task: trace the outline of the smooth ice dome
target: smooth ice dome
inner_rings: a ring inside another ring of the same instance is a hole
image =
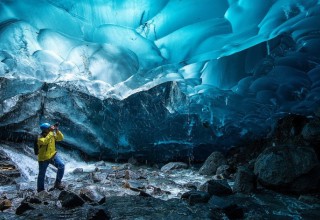
[[[320,2],[316,0],[182,0],[145,0],[91,1],[33,0],[17,1],[5,0],[0,2],[0,120],[1,139],[23,138],[37,133],[38,124],[45,121],[59,121],[66,134],[65,145],[79,149],[90,155],[109,158],[128,156],[135,154],[148,158],[156,152],[162,153],[164,160],[176,157],[204,157],[203,148],[210,152],[214,148],[229,148],[240,140],[266,136],[278,118],[291,113],[303,114],[310,117],[319,114],[320,98]]]

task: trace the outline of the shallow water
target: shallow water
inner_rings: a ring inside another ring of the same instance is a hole
[[[79,193],[81,189],[89,189],[105,197],[114,196],[137,195],[141,189],[156,198],[164,200],[175,198],[180,198],[183,193],[191,190],[190,185],[197,188],[208,180],[212,178],[211,176],[198,175],[198,168],[189,167],[189,169],[173,170],[166,173],[161,171],[159,168],[144,166],[134,166],[130,164],[111,163],[102,161],[94,162],[84,162],[75,152],[59,151],[59,155],[65,161],[65,173],[63,181],[69,190]],[[269,216],[270,214],[277,218],[285,217],[292,219],[312,219],[316,216],[320,216],[320,203],[308,203],[299,200],[297,196],[289,196],[265,190],[259,193],[248,195],[237,194],[225,197],[225,199],[234,201],[236,204],[250,207],[251,212]],[[6,145],[0,145],[4,151],[20,169],[22,177],[17,179],[17,184],[8,186],[0,186],[0,196],[6,195],[6,197],[12,200],[14,207],[8,211],[13,213],[15,209],[26,196],[35,193],[36,187],[36,181],[38,170],[38,164],[35,156],[30,153],[30,149],[24,147],[24,150],[16,149]],[[55,179],[56,172],[56,168],[50,165],[47,173],[46,184],[47,189],[51,188]],[[84,172],[76,173],[72,172],[77,168],[82,168]],[[129,178],[125,177],[125,173],[129,170],[133,176]],[[233,182],[229,182],[229,186],[233,187]],[[131,189],[127,186],[130,185]]]
[[[107,180],[95,183],[90,183],[90,174],[95,173],[95,169],[104,170],[116,170],[122,167],[124,164],[107,162],[87,162],[81,161],[80,157],[74,152],[59,151],[59,155],[65,163],[65,172],[63,180],[69,187],[70,190],[88,186],[89,185],[94,185],[107,195],[137,194],[138,193],[123,187],[123,179],[117,179],[107,178],[111,181],[107,181]],[[211,178],[200,175],[193,169],[177,170],[166,173],[161,172],[159,169],[145,166],[135,166],[129,165],[131,171],[142,173],[146,180],[137,180],[137,182],[141,182],[147,188],[158,188],[169,193],[154,195],[152,196],[166,200],[173,198],[180,198],[181,194],[190,190],[183,186],[188,183],[195,183],[199,185]],[[31,189],[35,189],[38,170],[38,164],[35,156],[18,150],[5,145],[3,145],[3,149],[5,152],[20,169],[22,176],[19,181],[19,184],[29,184]],[[47,187],[54,182],[56,172],[56,168],[51,165],[48,168],[46,175],[47,179],[46,183]],[[9,187],[0,187],[0,192],[10,191],[14,189],[14,187]],[[77,168],[83,168],[83,173],[74,174],[73,171]],[[151,190],[146,189],[147,192]]]

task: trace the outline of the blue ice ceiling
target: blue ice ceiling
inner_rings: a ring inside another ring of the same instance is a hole
[[[101,1],[59,0],[1,0],[0,5],[0,125],[3,136],[34,134],[40,121],[60,120],[67,135],[66,145],[77,148],[89,154],[110,157],[117,155],[135,153],[145,156],[155,151],[172,150],[171,155],[166,155],[169,159],[177,155],[193,154],[196,149],[220,147],[227,148],[248,137],[266,135],[277,117],[290,113],[312,115],[319,114],[320,86],[320,2],[315,0],[126,0]]]

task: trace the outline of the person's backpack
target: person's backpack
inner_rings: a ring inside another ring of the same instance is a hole
[[[36,137],[34,141],[34,147],[33,145],[34,149],[34,154],[37,155],[39,154],[38,141],[38,137]]]

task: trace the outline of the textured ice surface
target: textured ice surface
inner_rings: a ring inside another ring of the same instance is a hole
[[[284,114],[295,113],[310,115],[318,114],[320,98],[320,12],[319,0],[228,0],[153,0],[84,1],[76,0],[66,1],[36,0],[14,1],[0,1],[0,126],[3,131],[2,136],[28,135],[36,132],[35,127],[44,120],[60,120],[64,122],[67,136],[66,145],[78,148],[91,155],[114,156],[136,152],[142,155],[152,155],[154,149],[176,149],[167,155],[167,159],[181,155],[197,155],[197,149],[227,148],[249,137],[265,136],[276,119]],[[209,123],[208,129],[202,126],[203,121]]]

